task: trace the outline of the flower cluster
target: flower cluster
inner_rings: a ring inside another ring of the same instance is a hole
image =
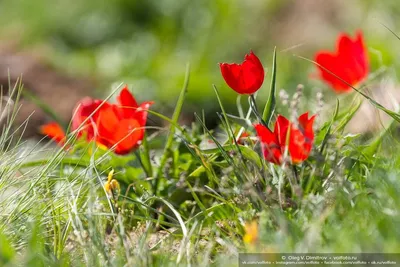
[[[78,137],[85,138],[89,141],[95,141],[98,145],[114,150],[116,154],[126,154],[138,147],[144,136],[144,128],[146,124],[148,109],[154,102],[145,102],[139,105],[126,86],[121,91],[118,97],[118,104],[112,104],[102,100],[87,98],[82,99],[77,105],[73,113],[71,130],[77,132]],[[61,144],[65,143],[66,137],[62,127],[53,122],[41,127],[41,132]]]
[[[341,34],[338,39],[337,44],[337,51],[333,53],[324,51],[318,52],[315,56],[315,60],[319,73],[318,77],[332,87],[335,92],[339,93],[351,91],[354,86],[360,83],[367,77],[369,69],[369,62],[366,47],[364,43],[362,32],[360,30],[353,41],[347,34]],[[254,125],[256,131],[262,146],[263,153],[266,160],[272,163],[279,164],[283,164],[283,157],[286,151],[290,157],[292,164],[297,164],[302,162],[307,159],[311,151],[314,139],[313,123],[316,115],[309,117],[307,112],[298,118],[297,122],[291,122],[281,115],[278,114],[273,133],[264,122]],[[220,69],[223,77],[228,86],[238,93],[252,95],[260,89],[263,83],[265,74],[263,66],[258,57],[251,51],[245,58],[241,64],[236,64],[220,63]]]
[[[118,103],[114,104],[104,101],[87,97],[80,101],[74,111],[71,128],[80,138],[84,138],[88,141],[94,141],[100,146],[112,149],[118,154],[126,154],[138,147],[144,136],[144,128],[146,124],[148,109],[154,102],[145,102],[139,105],[126,86],[124,87],[118,97]],[[307,111],[292,123],[282,115],[278,115],[275,124],[273,132],[269,129],[267,124],[263,121],[257,112],[256,108],[252,108],[261,122],[253,125],[260,141],[264,157],[268,161],[275,164],[283,164],[285,155],[289,156],[292,164],[298,164],[306,160],[310,155],[314,140],[313,126],[315,115],[310,117]],[[351,91],[352,87],[363,81],[368,76],[369,66],[367,52],[362,33],[359,31],[353,41],[347,34],[341,34],[338,39],[336,53],[321,51],[315,54],[315,63],[319,72],[318,77],[339,93]],[[219,63],[220,71],[227,85],[240,94],[250,95],[253,102],[253,96],[263,85],[265,73],[264,68],[260,60],[251,50],[245,57],[241,64]],[[61,126],[53,122],[41,127],[41,132],[63,145],[66,141],[66,135]],[[237,141],[241,146],[249,135],[246,131]]]
[[[315,117],[315,115],[309,118],[307,112],[300,116],[297,123],[293,123],[281,115],[278,115],[273,132],[263,125],[261,124],[256,124],[255,128],[261,142],[264,156],[267,161],[277,164],[282,164],[285,151],[287,149],[293,164],[297,164],[302,162],[307,159],[310,153],[314,139],[313,124]]]
[[[297,123],[290,122],[283,115],[278,115],[273,133],[266,125],[261,123],[254,126],[261,143],[264,156],[267,161],[276,164],[282,164],[285,151],[287,149],[290,156],[292,164],[297,164],[302,162],[307,159],[310,153],[314,139],[313,124],[315,115],[308,118],[308,112],[300,116]],[[264,71],[263,66],[257,56],[252,52],[245,56],[245,61],[241,64],[234,64],[220,63],[221,72],[226,82],[232,89],[241,94],[252,94],[259,90],[264,80]]]

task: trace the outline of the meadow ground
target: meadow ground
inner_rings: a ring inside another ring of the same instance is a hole
[[[207,130],[205,114],[195,114],[196,121],[186,127],[178,123],[190,79],[188,69],[171,118],[153,111],[150,102],[136,103],[127,87],[119,86],[104,100],[85,100],[78,105],[71,124],[67,125],[50,112],[57,124],[48,125],[47,132],[55,140],[31,145],[20,139],[12,120],[18,109],[17,102],[1,101],[8,108],[3,120],[5,124],[0,139],[0,266],[237,266],[239,252],[358,253],[365,252],[396,253],[400,251],[400,163],[398,127],[400,116],[397,112],[385,108],[368,96],[367,90],[352,84],[366,78],[365,69],[358,71],[356,82],[345,76],[324,79],[337,89],[350,91],[346,98],[324,105],[321,94],[313,110],[302,110],[303,87],[299,85],[295,95],[278,97],[274,77],[280,71],[274,59],[267,75],[271,85],[264,84],[263,90],[269,90],[269,99],[254,99],[264,80],[264,69],[250,53],[237,74],[231,64],[221,64],[221,72],[229,87],[238,92],[237,113],[228,115],[219,96],[219,89],[214,86],[215,95],[220,105],[220,127]],[[390,122],[380,131],[370,135],[350,134],[345,130],[363,100],[390,116]],[[147,116],[163,119],[169,126],[165,128],[145,126]],[[18,83],[13,92],[17,100],[22,88]],[[290,114],[289,120],[278,114],[283,110]],[[248,110],[241,106],[248,99],[251,105]],[[115,93],[118,103],[108,99]]]

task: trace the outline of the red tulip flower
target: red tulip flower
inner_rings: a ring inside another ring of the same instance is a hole
[[[251,51],[250,54],[245,55],[245,60],[240,64],[236,64],[220,63],[220,68],[222,75],[228,86],[240,94],[252,94],[256,92],[262,85],[264,80],[264,69],[262,64],[257,56]]]
[[[278,117],[273,132],[261,124],[254,125],[262,145],[263,154],[266,160],[272,163],[281,165],[283,161],[283,156],[287,147],[292,163],[296,164],[300,163],[306,160],[310,153],[314,139],[313,124],[316,115],[308,118],[308,112],[301,115],[298,119],[298,123],[292,123],[284,117],[280,115]]]
[[[318,66],[320,78],[331,86],[338,93],[351,91],[351,87],[363,81],[367,77],[369,70],[369,62],[366,47],[364,43],[362,32],[358,31],[355,39],[353,41],[347,34],[341,34],[338,39],[336,52],[332,53],[327,51],[318,52],[315,57],[315,61],[321,66]],[[331,74],[332,73],[341,78],[345,83],[333,75]],[[331,73],[328,72],[324,69],[328,69]]]
[[[102,108],[98,111],[97,127],[98,133],[97,138],[97,142],[104,145],[109,148],[115,147],[115,153],[120,154],[126,154],[139,146],[144,136],[146,122],[147,120],[147,110],[154,102],[145,102],[139,105],[137,103],[133,96],[126,87],[121,92],[118,98],[119,105],[113,105]]]
[[[147,110],[154,102],[145,102],[138,105],[134,97],[125,86],[118,97],[118,105],[95,99],[85,98],[80,101],[75,109],[72,121],[71,130],[77,132],[78,137],[83,137],[90,141],[94,140],[100,145],[114,150],[118,154],[126,154],[139,146],[144,136],[144,129],[147,119]],[[59,136],[60,132],[55,130],[51,131],[51,123],[42,127],[42,133],[46,134],[53,139],[60,140]],[[61,130],[64,135],[65,140],[65,133]]]

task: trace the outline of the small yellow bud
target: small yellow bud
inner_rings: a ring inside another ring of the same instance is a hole
[[[107,193],[111,193],[111,185],[108,181],[104,184],[104,188]]]
[[[111,190],[116,191],[114,192],[119,192],[120,190],[120,186],[118,181],[114,179],[111,181]]]
[[[113,177],[114,171],[114,169],[113,169],[109,172],[108,177],[108,183],[110,183]]]
[[[113,169],[109,172],[108,177],[108,179],[106,183],[104,184],[104,188],[107,193],[111,195],[115,194],[118,195],[120,190],[120,186],[117,180],[115,179],[113,179],[114,170]]]

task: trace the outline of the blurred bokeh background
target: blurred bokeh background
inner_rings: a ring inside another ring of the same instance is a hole
[[[25,86],[41,97],[65,119],[71,116],[70,110],[82,95],[104,96],[114,87],[122,82],[128,84],[139,101],[155,100],[154,109],[167,115],[171,113],[184,79],[186,63],[191,64],[191,78],[184,113],[188,121],[193,118],[193,113],[204,110],[211,124],[219,108],[212,87],[212,83],[218,87],[228,110],[235,113],[237,94],[226,86],[219,72],[218,62],[241,62],[244,56],[251,49],[259,56],[267,71],[265,83],[258,96],[259,103],[267,101],[273,47],[277,47],[278,59],[277,86],[293,93],[298,83],[304,84],[308,105],[315,105],[315,93],[320,90],[324,93],[327,103],[333,94],[325,85],[313,78],[314,66],[295,55],[312,59],[316,51],[322,49],[334,49],[337,35],[341,32],[347,32],[353,35],[357,29],[362,29],[369,49],[372,72],[385,67],[389,70],[384,74],[395,80],[399,63],[400,41],[380,23],[384,24],[394,31],[400,33],[398,17],[400,6],[397,0],[247,0],[88,0],[82,1],[60,0],[1,0],[0,5],[0,70],[3,82],[9,71],[15,75],[22,72]],[[38,116],[37,125],[45,121],[44,115],[37,112]],[[248,100],[242,99],[245,105]]]

